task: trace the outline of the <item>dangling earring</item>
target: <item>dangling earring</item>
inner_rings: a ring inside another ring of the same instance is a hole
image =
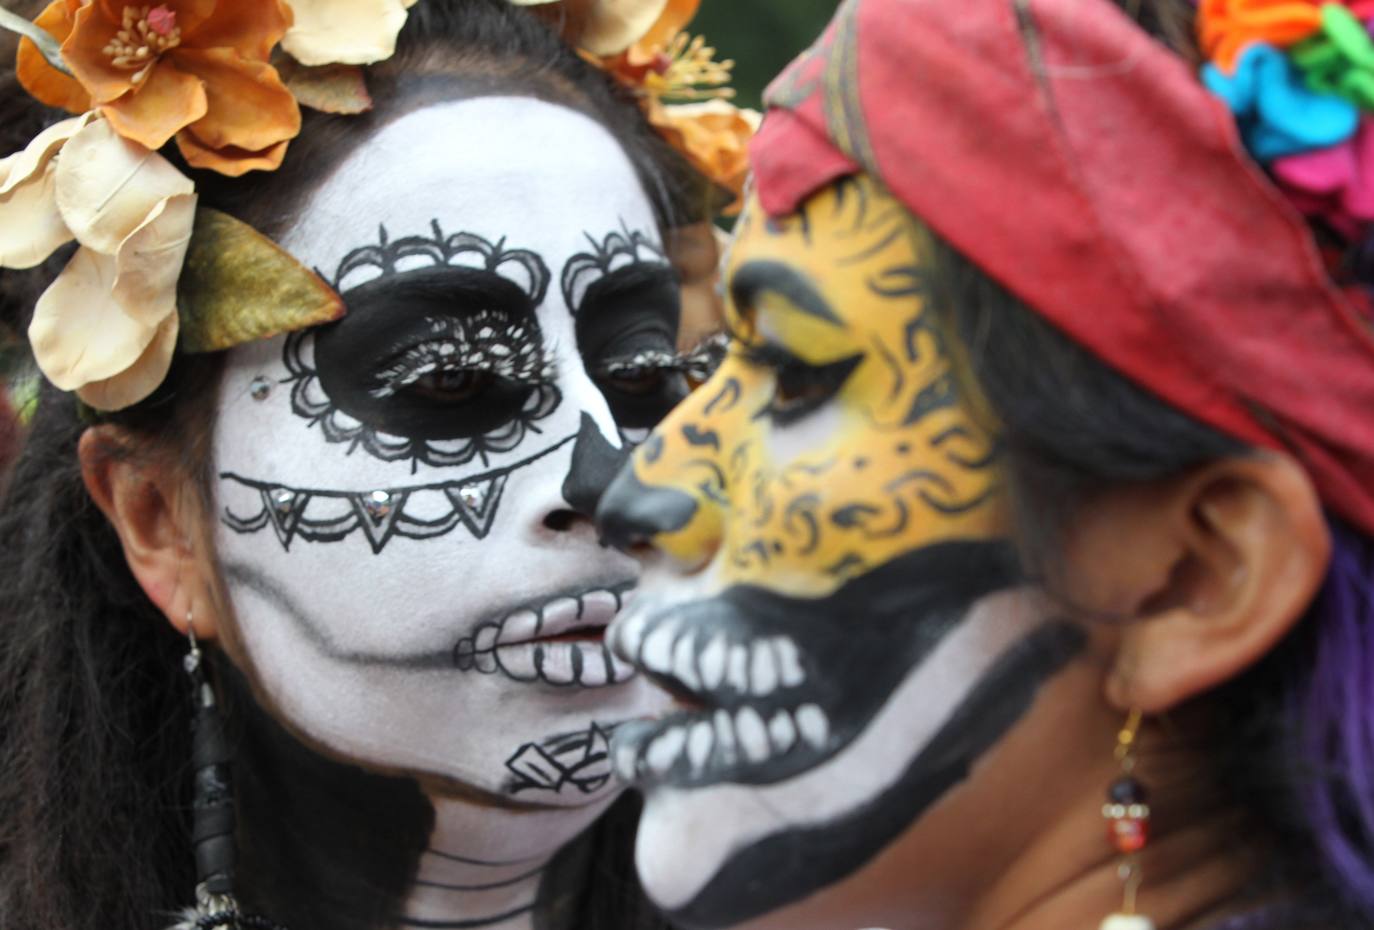
[[[171,930],[286,930],[280,925],[264,917],[242,913],[233,891],[236,856],[234,841],[235,819],[229,745],[213,688],[205,676],[202,653],[195,635],[193,617],[188,609],[187,622],[189,649],[183,663],[192,686],[193,716],[193,803],[192,840],[197,872],[196,903]]]
[[[1142,878],[1139,855],[1148,842],[1150,814],[1147,791],[1134,775],[1136,745],[1143,716],[1141,710],[1133,709],[1118,734],[1115,757],[1123,773],[1110,786],[1103,814],[1108,823],[1108,837],[1122,857],[1118,872],[1124,886],[1123,905],[1120,912],[1108,916],[1100,926],[1100,930],[1155,930],[1155,925],[1149,918],[1136,913],[1136,897]]]

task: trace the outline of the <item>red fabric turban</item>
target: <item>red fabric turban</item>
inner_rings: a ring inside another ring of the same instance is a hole
[[[1331,283],[1305,222],[1244,152],[1230,111],[1203,88],[1191,67],[1103,0],[848,0],[819,44],[796,61],[769,90],[770,112],[752,148],[759,196],[770,215],[790,214],[809,195],[842,175],[864,170],[877,177],[923,221],[1036,311],[1115,369],[1183,411],[1253,445],[1289,450],[1301,459],[1330,509],[1374,534],[1374,336],[1352,301]]]

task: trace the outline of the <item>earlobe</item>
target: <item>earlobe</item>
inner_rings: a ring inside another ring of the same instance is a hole
[[[115,427],[99,426],[85,430],[78,447],[84,483],[92,499],[117,533],[130,572],[148,597],[178,630],[185,634],[189,618],[194,616],[195,632],[202,639],[214,639],[216,632],[214,613],[203,593],[205,589],[186,522],[187,512],[181,505],[185,492],[182,478],[124,453],[134,441]]]
[[[1143,597],[1134,619],[1122,631],[1119,649],[1106,685],[1108,698],[1118,709],[1137,707],[1148,713],[1162,713],[1237,676],[1273,649],[1303,616],[1324,579],[1330,558],[1331,540],[1319,499],[1305,471],[1290,457],[1278,452],[1212,463],[1167,490],[1160,517],[1173,525],[1177,547],[1158,587]]]

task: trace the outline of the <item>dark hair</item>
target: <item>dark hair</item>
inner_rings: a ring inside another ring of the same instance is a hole
[[[1347,930],[1374,927],[1374,539],[1329,516],[1335,555],[1320,593],[1286,639],[1254,667],[1195,702],[1211,726],[1198,750],[1213,763],[1211,787],[1220,802],[1245,812],[1271,843],[1252,890],[1257,900],[1290,899],[1297,907],[1273,916],[1287,924]],[[1246,445],[1170,406],[1122,376],[1069,339],[932,232],[932,295],[936,306],[966,350],[971,374],[999,417],[1021,546],[1031,574],[1054,578],[1062,529],[1100,494],[1121,486],[1176,476],[1209,461],[1250,454]],[[1185,0],[1115,0],[1150,31],[1195,61],[1191,25],[1197,10]]]
[[[186,644],[143,594],[126,565],[118,538],[83,488],[76,443],[87,426],[71,396],[44,384],[30,432],[0,509],[0,822],[0,925],[16,928],[153,930],[170,924],[174,910],[191,902],[194,878],[189,834],[191,705],[181,662]],[[362,930],[387,922],[412,876],[434,812],[412,780],[374,775],[315,755],[286,733],[252,700],[242,675],[215,653],[215,676],[236,745],[234,775],[239,794],[240,892],[246,903],[297,930]],[[269,235],[280,234],[316,182],[348,153],[353,141],[410,106],[441,97],[456,85],[540,96],[583,111],[608,127],[628,152],[664,226],[692,213],[698,187],[682,161],[655,136],[630,96],[565,45],[547,24],[501,0],[432,1],[413,7],[393,58],[368,70],[375,111],[357,118],[310,112],[280,171],[233,180],[192,171],[202,203],[235,214]],[[625,798],[600,823],[557,857],[541,888],[541,920],[552,926],[661,928],[634,880],[630,847],[637,808]],[[108,452],[178,469],[198,491],[209,513],[210,447],[223,355],[178,356],[164,385],[148,400],[104,418],[134,438],[126,447]],[[294,855],[310,839],[293,830],[292,806],[320,811],[330,850],[370,849],[366,881],[343,878],[320,865],[347,852],[306,863]],[[34,273],[0,272],[0,325],[22,333],[36,295],[70,254],[68,249]],[[17,87],[12,72],[0,75],[0,130],[12,150],[61,115],[38,107]],[[324,770],[334,787],[329,795],[311,788]]]

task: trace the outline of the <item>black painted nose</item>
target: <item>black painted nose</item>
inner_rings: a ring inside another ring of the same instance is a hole
[[[595,519],[603,541],[624,551],[652,542],[653,536],[683,528],[692,520],[698,505],[690,495],[674,489],[648,486],[639,481],[630,458],[602,495]]]
[[[621,466],[629,457],[631,449],[627,447],[617,449],[608,442],[590,415],[583,412],[578,436],[574,444],[569,471],[562,487],[562,497],[574,511],[589,518],[595,513],[600,499]]]

